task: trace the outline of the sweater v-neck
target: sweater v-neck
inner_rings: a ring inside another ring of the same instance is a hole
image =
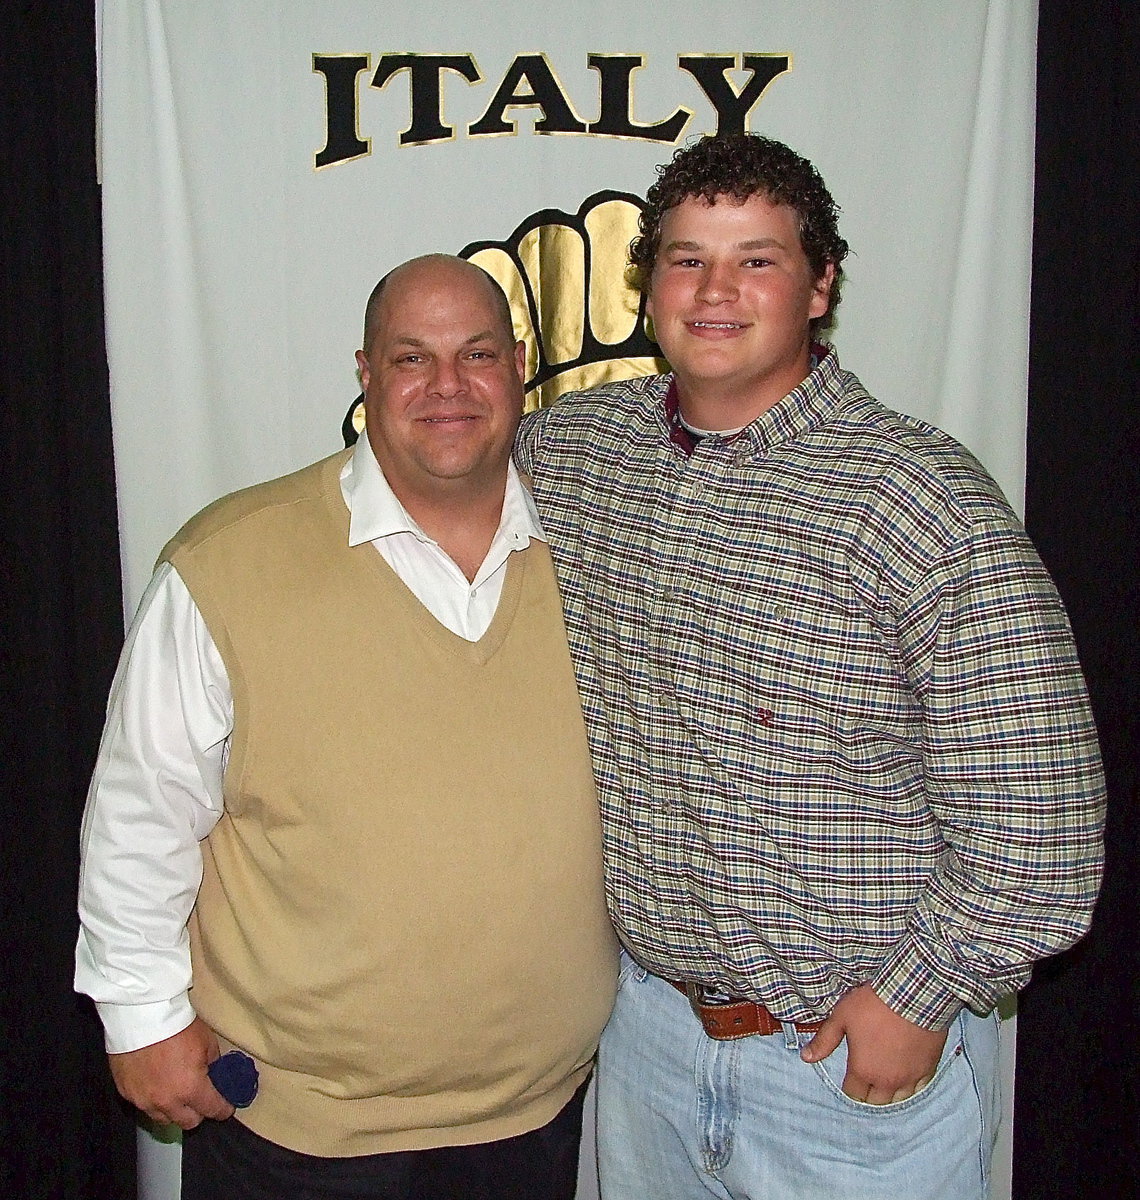
[[[466,659],[474,666],[483,666],[493,658],[506,640],[519,606],[526,570],[527,550],[511,551],[505,567],[506,573],[499,602],[490,624],[480,639],[471,641],[450,630],[423,605],[371,542],[348,547],[350,513],[340,492],[339,478],[344,456],[336,454],[331,461],[322,481],[322,489],[347,551],[354,556],[358,554],[379,583],[389,591],[404,610],[414,627],[448,653]]]
[[[506,573],[499,602],[491,622],[480,639],[471,641],[450,630],[423,605],[370,542],[353,549],[364,552],[373,571],[379,573],[380,581],[393,594],[413,625],[448,653],[469,660],[473,666],[483,666],[492,659],[502,646],[509,632],[519,605],[526,568],[526,551],[512,551],[505,567]]]

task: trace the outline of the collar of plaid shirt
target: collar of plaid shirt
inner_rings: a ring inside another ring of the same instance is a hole
[[[691,455],[701,438],[684,425],[680,414],[678,389],[675,376],[670,376],[664,400],[664,414],[670,440],[687,455]],[[802,414],[806,422],[803,427],[808,427],[816,416],[823,417],[834,406],[826,403],[811,403],[801,406],[797,402],[798,398],[795,393],[788,404],[788,408],[802,407]],[[834,357],[833,367],[838,367],[838,360],[829,346],[822,343],[813,343],[809,368],[814,371],[829,353]],[[748,426],[724,439],[730,441],[747,433]],[[794,419],[787,424],[789,436],[793,436],[798,423]],[[756,449],[761,450],[768,444],[762,438]]]

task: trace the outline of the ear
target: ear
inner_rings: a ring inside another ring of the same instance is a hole
[[[835,274],[835,267],[834,263],[828,263],[822,275],[813,283],[813,292],[809,307],[809,317],[814,319],[822,316],[827,312],[830,301],[830,293]]]
[[[355,355],[360,380],[363,391],[367,392],[370,376],[370,366],[366,355],[363,350],[358,350]]]
[[[520,340],[515,343],[514,350],[514,360],[517,374],[521,384],[525,386],[526,372],[526,344]]]

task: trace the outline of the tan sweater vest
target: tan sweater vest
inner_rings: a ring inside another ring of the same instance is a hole
[[[235,725],[225,777],[225,813],[204,844],[204,878],[190,926],[194,1008],[224,1042],[251,1053],[260,1070],[261,1093],[239,1118],[262,1137],[308,1154],[342,1156],[490,1141],[536,1129],[555,1115],[585,1076],[613,999],[617,954],[603,899],[599,824],[587,747],[549,552],[541,541],[511,555],[498,612],[483,639],[473,644],[447,631],[413,597],[370,544],[347,547],[348,515],[338,485],[343,453],[282,479],[224,498],[192,520],[164,550],[193,595],[224,660],[233,690]]]

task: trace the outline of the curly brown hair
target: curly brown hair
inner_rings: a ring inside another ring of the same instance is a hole
[[[815,278],[821,278],[829,264],[835,267],[827,312],[810,323],[813,335],[829,328],[841,297],[842,263],[850,248],[836,228],[839,210],[814,165],[781,142],[757,134],[741,133],[722,136],[705,136],[692,145],[678,150],[670,162],[657,167],[659,178],[650,188],[639,221],[640,235],[631,242],[629,256],[636,283],[643,291],[647,290],[660,245],[661,227],[666,212],[690,197],[701,197],[711,204],[725,195],[740,203],[759,193],[773,203],[792,207],[798,215],[800,241]]]

